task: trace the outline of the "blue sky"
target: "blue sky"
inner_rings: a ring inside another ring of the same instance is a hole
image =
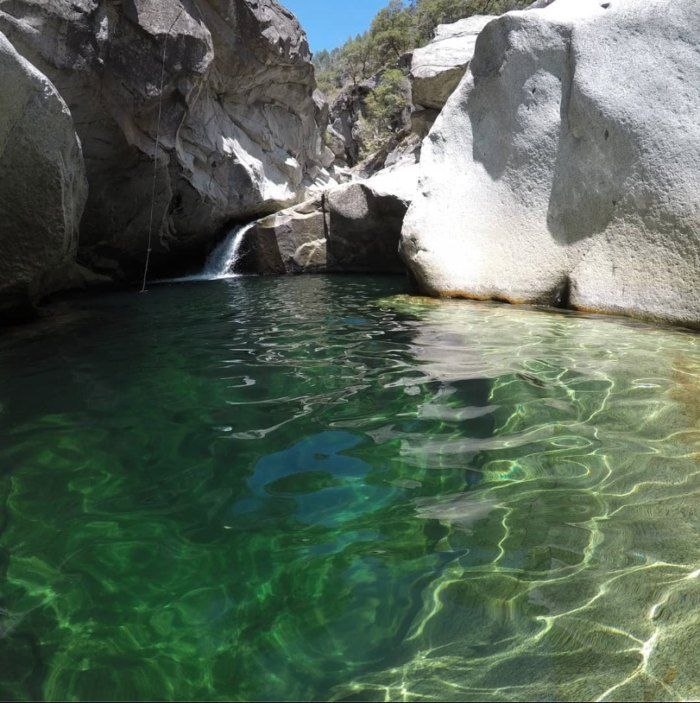
[[[388,4],[388,0],[280,0],[282,4],[294,13],[307,33],[312,51],[316,52],[325,49],[332,49],[342,44],[351,35],[353,36],[366,30],[374,16],[380,9]]]

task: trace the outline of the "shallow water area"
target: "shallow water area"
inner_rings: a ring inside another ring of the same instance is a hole
[[[507,306],[410,298],[401,278],[310,277],[240,278],[153,286],[147,295],[113,294],[65,303],[56,319],[1,334],[0,341],[0,697],[7,699],[140,699],[679,700],[700,698],[700,336],[613,318],[558,314]]]

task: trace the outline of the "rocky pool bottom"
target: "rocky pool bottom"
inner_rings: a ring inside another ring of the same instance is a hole
[[[64,304],[57,319],[4,333],[0,340],[0,699],[149,699],[674,700],[700,697],[700,336],[621,320],[559,314],[496,305],[432,301],[404,296],[401,278],[246,278],[153,287],[148,295],[113,294]]]

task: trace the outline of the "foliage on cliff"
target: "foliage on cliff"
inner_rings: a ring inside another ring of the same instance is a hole
[[[396,119],[409,104],[404,87],[406,80],[401,70],[397,69],[388,69],[382,75],[376,87],[366,98],[367,116],[367,124],[364,137],[365,141],[372,150],[380,146],[386,135],[397,131],[400,124],[400,119]]]
[[[363,93],[363,103],[356,131],[361,156],[366,156],[400,131],[405,122],[409,102],[410,88],[405,74],[408,68],[407,62],[401,60],[402,56],[430,42],[438,25],[481,14],[498,14],[528,6],[532,0],[389,0],[388,4],[377,13],[367,31],[349,39],[341,46],[330,51],[325,50],[317,53],[314,58],[318,86],[331,103],[344,88],[355,86],[372,77],[374,85],[369,94]]]
[[[313,56],[319,88],[331,99],[348,83],[354,84],[367,78],[384,68],[395,68],[403,54],[426,44],[431,40],[438,25],[452,22],[477,14],[500,14],[510,10],[523,8],[530,4],[531,0],[390,0],[387,6],[378,12],[366,33],[349,38],[342,46],[330,51],[324,50]]]

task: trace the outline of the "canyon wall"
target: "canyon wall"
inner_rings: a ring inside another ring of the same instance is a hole
[[[274,211],[302,200],[308,187],[325,184],[329,178],[322,165],[333,157],[323,144],[323,106],[317,95],[310,52],[304,33],[293,15],[273,0],[73,0],[0,0],[0,29],[20,53],[52,81],[70,109],[85,158],[89,195],[80,228],[80,260],[93,270],[117,279],[137,279],[143,266],[149,228],[152,220],[154,255],[190,250],[214,241],[227,223]]]
[[[87,194],[84,164],[79,142],[69,110],[51,82],[18,54],[10,43],[0,33],[0,320],[21,314],[44,294],[74,275],[73,267],[78,244],[78,229]]]
[[[694,0],[558,0],[544,9],[508,13],[489,23],[478,37],[470,70],[448,101],[423,145],[418,192],[404,222],[401,253],[423,290],[429,294],[556,305],[584,310],[626,314],[700,328],[700,32],[700,5]]]

